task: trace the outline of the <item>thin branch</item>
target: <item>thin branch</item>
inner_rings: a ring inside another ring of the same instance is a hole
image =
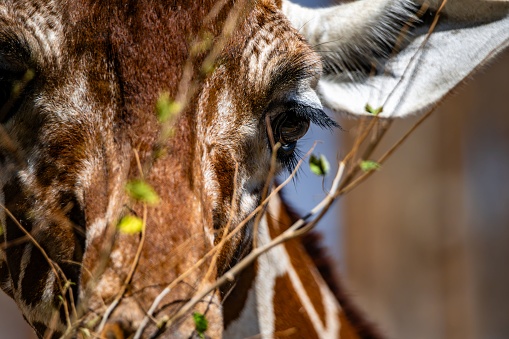
[[[269,172],[262,191],[261,200],[265,201],[266,199],[274,178],[277,166],[277,154],[281,145],[278,141],[275,145],[274,143],[272,129],[268,123],[267,129],[269,136],[269,140],[271,140],[272,151]],[[266,205],[265,205],[261,212],[257,214],[253,226],[253,242],[252,244],[253,248],[257,248],[258,236],[258,230],[260,221],[263,215],[264,210]],[[268,116],[266,121],[269,121]]]
[[[236,196],[238,192],[238,177],[239,165],[237,161],[235,161],[235,169],[234,176],[233,193],[231,199],[230,211],[229,218],[227,223],[224,227],[220,242],[216,245],[217,249],[212,259],[208,269],[200,285],[204,284],[208,280],[212,274],[213,270],[215,270],[215,266],[220,253],[227,241],[226,236],[230,228],[236,213],[238,204],[236,202]]]
[[[422,51],[429,40],[437,24],[440,17],[442,11],[448,0],[443,0],[440,7],[435,14],[433,21],[424,39],[415,53],[410,59],[401,77],[390,93],[388,95],[385,101],[382,106],[383,108],[386,104],[403,82],[405,76],[410,70],[411,65],[416,61],[417,57],[422,54],[418,53]],[[424,4],[421,9],[420,12],[424,13],[427,9],[428,4]]]
[[[121,300],[126,293],[127,289],[131,282],[139,262],[145,241],[146,237],[147,208],[147,204],[145,202],[143,205],[143,216],[142,223],[141,238],[132,264],[129,272],[122,286],[120,291],[114,301],[110,305],[104,313],[102,320],[97,330],[100,334],[106,323],[109,317],[114,310],[118,305]],[[144,175],[141,164],[138,151],[135,149],[133,150],[137,165],[140,176],[144,179]]]
[[[403,143],[431,114],[435,111],[437,106],[435,106],[418,120],[391,148],[378,159],[377,163],[383,164]],[[345,181],[340,190],[339,194],[341,195],[346,194],[365,180],[376,171],[370,171],[363,174],[354,180],[350,182]]]
[[[49,265],[58,280],[60,286],[61,292],[64,287],[61,282],[59,273],[62,274],[62,278],[64,279],[64,284],[68,282],[64,274],[55,262],[50,258],[46,252],[33,236],[27,231],[15,217],[4,205],[0,203],[0,206],[11,219],[25,235],[30,241],[41,253]]]
[[[189,276],[192,272],[203,264],[207,259],[211,255],[217,251],[217,245],[208,252],[190,268],[173,281],[161,291],[161,292],[154,300],[140,326],[135,334],[134,339],[141,338],[142,332],[149,322],[162,299],[180,282]],[[308,156],[311,152],[311,149],[297,164],[288,178],[271,192],[267,198],[253,211],[228,234],[225,239],[229,240],[243,228],[256,214],[260,212],[265,204],[275,195],[292,180],[299,169],[302,166],[304,158]]]
[[[236,276],[255,261],[258,257],[278,245],[289,240],[299,236],[309,231],[315,225],[317,220],[314,220],[306,224],[306,220],[317,215],[319,217],[324,214],[334,201],[344,172],[345,165],[342,161],[335,177],[329,194],[304,217],[300,219],[289,228],[268,243],[255,249],[222,276],[217,279],[215,283],[204,288],[193,296],[193,298],[187,303],[172,317],[167,321],[166,326],[170,326],[174,321],[185,314],[207,295],[215,289],[229,281],[233,281]]]
[[[146,236],[147,207],[145,203],[143,206],[143,218],[142,225],[141,238],[137,250],[136,254],[129,272],[122,286],[120,291],[115,299],[105,311],[100,324],[97,330],[100,334],[106,323],[109,317],[126,293],[127,289],[131,282],[140,259],[142,250],[145,242]]]

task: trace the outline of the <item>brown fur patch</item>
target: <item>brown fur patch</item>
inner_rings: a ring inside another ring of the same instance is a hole
[[[361,338],[358,333],[357,331],[352,325],[348,319],[343,311],[340,314],[341,327],[340,328],[339,338],[350,338],[352,339],[357,338]]]
[[[314,279],[314,274],[316,274],[312,261],[311,261],[300,243],[300,239],[292,239],[284,244],[286,250],[289,256],[292,266],[300,279],[305,290],[324,326],[326,321],[326,316],[324,306],[322,302],[322,296],[318,282]],[[267,216],[269,230],[271,233],[271,238],[274,238],[291,225],[289,215],[285,213],[283,205],[283,212],[278,214],[278,220],[274,220],[271,216]],[[276,294],[277,294],[283,291],[276,289]],[[287,286],[281,288],[289,288]],[[278,317],[277,312],[275,317]]]
[[[274,305],[275,321],[274,333],[289,331],[287,330],[294,328],[296,331],[288,336],[288,338],[307,338],[305,339],[319,338],[315,331],[310,319],[303,306],[299,301],[299,298],[295,290],[293,289],[291,281],[287,273],[286,274],[276,279],[275,288],[275,292],[273,301]]]

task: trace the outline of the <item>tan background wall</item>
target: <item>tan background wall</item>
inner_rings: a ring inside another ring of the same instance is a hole
[[[447,101],[403,146],[388,162],[381,171],[344,199],[344,215],[343,248],[345,255],[347,281],[352,293],[370,316],[390,338],[509,338],[509,52]],[[387,149],[415,120],[398,122],[381,149]],[[352,136],[345,135],[343,140],[348,143]]]
[[[22,317],[20,312],[14,302],[2,292],[0,290],[0,338],[5,339],[31,339],[35,338],[32,330],[25,322]]]

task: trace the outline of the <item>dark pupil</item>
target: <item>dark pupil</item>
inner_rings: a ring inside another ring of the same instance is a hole
[[[287,118],[284,123],[281,127],[280,136],[280,142],[284,145],[295,141],[299,139],[306,133],[309,126],[309,122],[298,118],[294,116]]]
[[[275,139],[283,145],[293,144],[304,135],[307,131],[309,127],[309,121],[303,118],[298,118],[295,114],[289,113],[285,113],[278,116],[273,122],[273,130],[275,134]]]

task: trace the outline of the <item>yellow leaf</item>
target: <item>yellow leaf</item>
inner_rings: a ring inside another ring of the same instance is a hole
[[[117,227],[121,233],[130,234],[135,234],[140,233],[143,229],[143,223],[142,219],[132,215],[127,215],[122,218]]]

